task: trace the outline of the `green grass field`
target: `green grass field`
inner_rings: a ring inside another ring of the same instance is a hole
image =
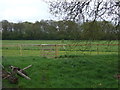
[[[90,43],[90,41],[86,40],[2,40],[2,45],[12,45],[25,44],[67,44],[78,43],[81,44],[79,43],[83,44]],[[109,43],[113,44],[117,44],[120,42],[118,40],[108,41],[107,40],[99,41],[95,40],[97,41],[93,41],[91,42],[95,44],[96,43],[106,44]]]
[[[32,67],[27,70],[26,71],[31,79],[32,80],[26,80],[25,78],[19,77],[19,83],[17,84],[10,84],[7,80],[3,80],[3,87],[12,88],[118,88],[118,80],[114,77],[118,72],[118,46],[109,46],[111,47],[100,46],[99,49],[99,54],[96,53],[98,52],[94,50],[97,48],[93,47],[90,49],[92,53],[91,55],[89,51],[84,51],[80,52],[75,49],[79,49],[86,50],[86,47],[82,47],[78,48],[74,47],[74,51],[73,48],[69,47],[70,48],[66,47],[68,49],[66,50],[61,50],[60,53],[65,53],[65,55],[73,55],[77,52],[78,56],[80,57],[76,57],[56,58],[58,59],[52,58],[45,58],[40,56],[40,51],[39,53],[38,47],[24,47],[23,54],[21,57],[20,54],[19,48],[15,47],[3,47],[2,50],[3,55],[2,53],[3,58],[2,61],[3,65],[7,68],[11,65],[23,68],[31,64],[32,64]],[[30,40],[3,40],[2,43],[4,45],[9,45],[28,44],[68,44],[75,43],[77,42],[71,41],[47,40],[34,40],[36,41]],[[106,41],[96,41],[91,43],[99,43],[104,44],[109,42]],[[119,43],[118,42],[118,41],[112,41],[109,43],[115,44]],[[90,42],[84,41],[80,41],[80,43],[88,43]]]

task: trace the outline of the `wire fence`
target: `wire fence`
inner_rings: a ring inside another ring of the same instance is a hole
[[[118,47],[120,44],[22,44],[20,45],[2,45],[2,55],[5,56],[34,56],[49,57],[55,58],[56,57],[74,56],[85,55],[94,55],[109,54],[118,54]]]

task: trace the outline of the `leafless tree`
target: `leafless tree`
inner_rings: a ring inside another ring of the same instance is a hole
[[[67,20],[71,20],[79,22],[83,22],[92,21],[99,20],[110,21],[117,25],[119,22],[120,24],[120,0],[55,0],[57,1],[53,0],[49,0],[51,1],[48,1],[48,3],[50,6],[50,11],[53,15],[58,16],[62,18]]]

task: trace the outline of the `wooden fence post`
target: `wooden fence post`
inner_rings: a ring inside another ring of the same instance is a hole
[[[20,47],[20,56],[22,56],[22,45],[18,46]]]
[[[43,51],[42,46],[41,44],[39,47],[39,56],[43,56],[43,53],[42,55]]]
[[[59,54],[58,53],[58,47],[59,46],[55,45],[55,56],[56,58]]]
[[[90,45],[90,54],[91,56],[92,47],[91,42]]]
[[[42,56],[45,57],[45,55],[44,46],[42,44]]]
[[[97,43],[97,54],[99,54],[99,50],[98,49],[99,45]]]

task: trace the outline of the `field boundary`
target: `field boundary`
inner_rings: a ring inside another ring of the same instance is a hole
[[[106,45],[115,46],[119,46],[120,44],[21,44],[17,45],[2,45],[2,47],[8,47],[21,46],[100,46],[102,45],[105,46],[103,45],[108,46]]]
[[[120,44],[19,44],[17,45],[3,45],[1,46],[6,48],[11,47],[15,47],[19,48],[16,50],[19,50],[19,55],[22,56],[24,55],[24,51],[28,49],[23,49],[26,48],[30,47],[32,48],[28,50],[32,50],[33,48],[31,47],[38,47],[39,49],[38,48],[39,52],[39,56],[46,57],[53,57],[51,58],[56,57],[60,57],[58,56],[69,54],[66,52],[72,52],[72,54],[78,55],[76,54],[81,53],[85,54],[85,52],[89,53],[91,56],[92,51],[94,54],[94,51],[90,48],[95,47],[95,50],[97,51],[95,51],[98,55],[100,52],[100,48],[98,47],[103,46],[107,47],[106,46],[108,47],[111,46],[109,47],[114,46],[120,46]],[[79,46],[82,46],[80,47],[85,46],[89,46],[87,50],[84,49],[82,50],[79,49],[79,50],[74,49]],[[73,50],[69,49],[72,47]],[[64,54],[62,53],[60,52],[64,52]],[[76,52],[79,51],[78,53]],[[62,47],[62,51],[61,49]],[[112,52],[114,52],[113,50]]]

